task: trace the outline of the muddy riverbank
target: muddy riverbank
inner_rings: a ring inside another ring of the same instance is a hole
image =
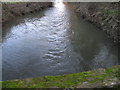
[[[43,10],[44,9],[50,7],[52,7],[52,2],[19,2],[15,3],[2,3],[2,22],[3,24],[9,21],[13,21],[11,20],[19,16],[23,16],[23,15],[32,13]]]
[[[108,38],[110,38],[114,40],[114,42],[120,43],[120,29],[117,28],[119,28],[119,24],[120,20],[118,18],[119,8],[118,10],[119,4],[120,3],[115,2],[117,3],[111,3],[107,2],[101,3],[96,2],[92,3],[85,3],[81,2],[83,3],[71,3],[75,8],[76,13],[80,16],[84,18],[86,20],[98,26],[102,30],[106,33],[107,33]]]

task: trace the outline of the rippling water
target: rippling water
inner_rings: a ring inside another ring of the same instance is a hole
[[[59,75],[64,74],[73,73],[90,70],[98,68],[104,68],[112,66],[118,64],[117,59],[117,47],[113,42],[108,39],[107,39],[106,35],[102,32],[96,27],[76,16],[72,7],[66,4],[64,4],[60,2],[56,2],[54,6],[54,7],[46,9],[44,11],[29,15],[27,15],[11,22],[6,24],[3,28],[3,44],[2,42],[3,50],[3,80],[16,79],[26,78],[31,77],[37,77],[47,75]]]

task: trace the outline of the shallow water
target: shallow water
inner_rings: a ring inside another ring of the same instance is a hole
[[[109,39],[107,37],[101,30],[93,25],[76,16],[73,9],[70,5],[57,2],[58,3],[55,3],[54,7],[46,9],[44,11],[29,15],[26,15],[4,25],[3,30],[3,40],[2,44],[3,56],[2,58],[3,62],[3,80],[18,79],[26,78],[31,77],[36,77],[48,75],[60,75],[64,74],[75,73],[100,68],[104,68],[112,66],[118,64],[117,51],[117,45],[116,45]]]

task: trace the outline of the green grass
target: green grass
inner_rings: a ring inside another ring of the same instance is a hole
[[[118,11],[114,10],[109,10],[105,12],[106,14],[110,15],[114,15],[118,14]]]
[[[35,78],[31,78],[20,80],[13,80],[3,81],[2,84],[3,88],[50,88],[54,87],[65,88],[73,88],[77,87],[78,84],[81,83],[85,82],[94,83],[97,81],[105,81],[103,80],[107,77],[114,78],[118,77],[118,70],[120,66],[115,66],[107,69],[103,69],[102,72],[98,72],[101,70],[98,70],[100,69],[91,71],[76,73],[66,75],[54,76],[47,76]]]

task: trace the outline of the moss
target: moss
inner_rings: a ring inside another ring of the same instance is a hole
[[[31,78],[20,80],[10,80],[4,81],[2,82],[3,86],[3,88],[49,88],[47,87],[51,88],[53,87],[66,88],[74,88],[80,83],[86,82],[90,83],[94,83],[98,81],[102,81],[104,85],[104,81],[106,77],[112,78],[110,77],[112,76],[114,78],[118,77],[117,74],[118,76],[118,71],[120,67],[120,66],[115,66],[107,69],[102,69],[102,72],[100,69],[91,71],[76,73],[66,75],[52,76],[47,76],[35,78]]]
[[[115,15],[116,16],[118,14],[118,9],[116,9],[118,7],[118,4],[116,3],[117,7],[112,5],[111,3],[107,3],[107,5],[105,3],[101,3],[101,6],[99,7],[99,10],[104,14],[108,16],[112,16],[112,15]],[[102,6],[102,7],[101,6]]]
[[[118,13],[118,11],[116,10],[109,10],[105,11],[105,14],[110,15],[117,15]]]

